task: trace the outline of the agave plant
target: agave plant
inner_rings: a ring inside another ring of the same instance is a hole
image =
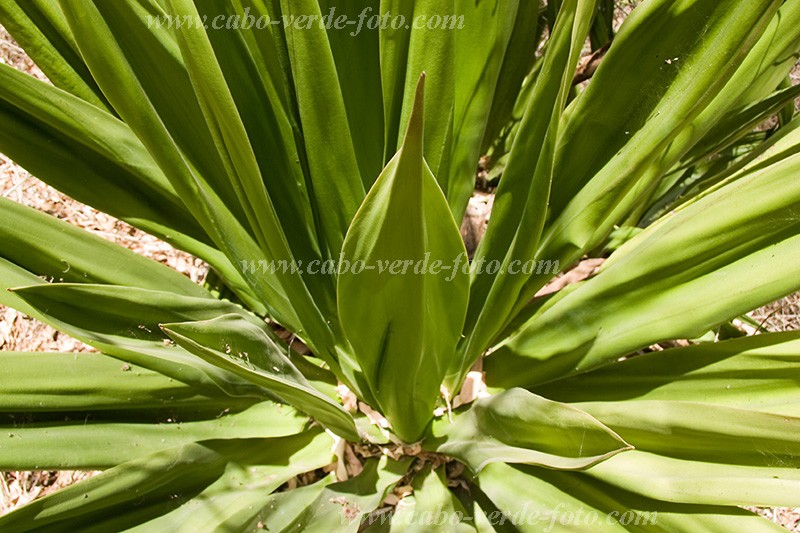
[[[585,89],[572,85],[585,42],[605,46],[612,2],[500,0],[370,0],[364,3],[330,0],[0,0],[0,21],[48,76],[52,86],[0,64],[0,150],[46,183],[208,262],[210,278],[200,287],[169,268],[37,211],[0,198],[0,301],[93,346],[98,353],[1,353],[0,358],[0,469],[100,469],[101,473],[1,517],[3,531],[103,531],[132,529],[198,531],[555,530],[761,531],[778,527],[739,506],[800,505],[800,332],[738,337],[724,323],[800,288],[800,123],[786,107],[799,92],[784,82],[800,51],[799,0],[647,0],[626,20]],[[479,157],[514,117],[520,108],[486,234],[469,263],[458,226],[472,191]],[[542,290],[553,277],[613,241],[615,250],[595,276],[555,292]],[[449,26],[364,23],[362,30],[319,23],[328,13],[358,21],[367,6],[374,14],[453,23]],[[773,134],[749,134],[755,124],[778,111],[782,118]],[[702,338],[688,346],[642,354],[643,349],[663,341]],[[241,22],[219,30],[190,22],[238,16]],[[536,54],[541,20],[550,20],[546,41]]]

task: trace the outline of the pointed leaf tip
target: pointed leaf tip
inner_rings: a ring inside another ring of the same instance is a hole
[[[342,327],[382,412],[391,423],[396,435],[405,442],[417,442],[430,421],[447,368],[451,365],[466,313],[470,278],[463,268],[455,268],[446,275],[429,268],[432,264],[449,265],[466,258],[466,251],[458,227],[435,177],[423,158],[424,74],[419,81],[403,145],[378,177],[358,211],[345,238],[342,255],[352,265],[359,261],[377,267],[357,274],[349,269],[338,276],[337,299]],[[376,265],[410,264],[418,266],[408,271],[383,271]]]
[[[423,154],[423,139],[425,106],[425,85],[426,73],[423,71],[420,75],[416,89],[414,102],[404,139],[403,146],[410,152]]]

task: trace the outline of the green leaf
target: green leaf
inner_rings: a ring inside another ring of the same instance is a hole
[[[365,191],[371,187],[384,165],[384,132],[383,99],[381,79],[381,51],[379,41],[379,29],[368,25],[369,18],[381,14],[379,0],[370,0],[359,2],[344,2],[332,0],[321,0],[320,9],[323,16],[333,16],[326,27],[328,39],[338,76],[338,83],[346,109],[349,128]],[[349,20],[356,21],[356,25],[346,25],[337,29],[335,20],[344,15]],[[363,19],[362,13],[368,18]]]
[[[402,141],[402,115],[406,82],[409,46],[410,40],[410,28],[403,25],[396,27],[390,24],[380,26],[379,31],[380,65],[384,115],[384,161],[389,161]],[[381,13],[391,13],[409,20],[413,17],[414,4],[413,0],[381,0],[380,5]],[[411,77],[419,75],[412,72]]]
[[[347,235],[343,256],[352,268],[339,275],[338,288],[339,313],[343,328],[383,413],[390,420],[397,435],[409,442],[418,439],[430,420],[443,378],[461,332],[467,297],[467,276],[462,266],[452,266],[460,259],[466,264],[466,253],[459,232],[440,189],[422,157],[423,103],[424,82],[422,77],[418,89],[417,106],[411,118],[403,146],[378,179],[359,210]],[[357,262],[365,268],[356,274]]]
[[[246,285],[241,275],[226,257],[215,248],[207,235],[190,213],[141,143],[124,123],[108,113],[71,95],[4,65],[0,66],[0,145],[8,156],[39,178],[69,196],[127,222],[203,259],[220,271],[233,288],[239,290]]]
[[[195,531],[199,529],[241,530],[254,527],[260,510],[269,500],[269,494],[293,476],[324,466],[331,461],[330,437],[321,432],[312,430],[300,435],[274,439],[250,439],[212,440],[168,449],[122,464],[103,473],[41,499],[0,518],[0,528],[16,531],[61,531],[75,529],[94,532],[127,530],[139,527],[143,530]]]
[[[406,496],[398,504],[395,511],[391,517],[391,531],[415,533],[426,533],[434,524],[440,527],[446,527],[448,531],[455,533],[475,532],[476,528],[468,521],[462,519],[468,516],[463,506],[453,492],[448,488],[445,469],[441,468],[434,470],[428,465],[416,475],[412,484],[414,491],[413,495]],[[424,521],[430,517],[429,523]]]
[[[0,65],[0,149],[58,188],[207,261],[214,269],[206,291],[175,273],[53,219],[0,200],[0,300],[101,350],[105,354],[0,354],[0,432],[0,468],[106,468],[112,470],[0,519],[0,530],[248,530],[387,531],[431,526],[411,520],[424,513],[471,514],[463,530],[571,530],[759,531],[778,527],[732,505],[800,504],[800,413],[797,400],[800,334],[768,335],[625,359],[654,342],[730,333],[730,318],[800,288],[800,181],[800,124],[784,106],[797,91],[784,84],[800,49],[800,3],[775,0],[648,0],[633,12],[586,90],[572,87],[574,68],[588,33],[594,48],[612,36],[610,0],[480,1],[347,0],[60,0],[0,1],[0,17],[56,83],[52,87]],[[476,255],[471,280],[457,224],[471,188],[480,145],[493,147],[494,173],[503,175],[488,233]],[[351,480],[335,484],[331,475],[298,490],[334,460],[328,432],[371,447],[424,438],[422,455],[394,462],[388,449]],[[640,225],[646,228],[625,238],[597,275],[544,298],[531,299],[555,272],[606,246],[610,232]],[[465,28],[386,27],[337,30],[313,20],[335,6],[350,15],[464,17]],[[433,420],[433,409],[458,390],[463,376],[487,349],[486,376],[495,394],[445,418]],[[335,395],[337,380],[390,420],[395,434],[345,412]],[[188,19],[238,14],[244,9],[277,22],[268,28],[204,28]],[[269,268],[328,259],[346,260],[343,274]],[[279,339],[265,315],[303,341],[318,359],[302,357]],[[413,484],[415,491],[391,516],[384,499],[397,482]],[[520,276],[510,273],[513,260],[546,262],[549,271]],[[779,111],[780,128],[742,137],[759,119]],[[551,28],[541,49],[537,18],[546,8]],[[464,464],[472,470],[450,491],[448,476]],[[413,90],[422,71],[428,75],[428,95]],[[166,15],[184,19],[179,26],[152,21]],[[459,461],[440,465],[430,452]],[[221,297],[248,305],[258,317]],[[423,128],[423,112],[438,119]]]
[[[741,0],[679,0],[659,0],[639,6],[622,27],[587,88],[576,101],[567,118],[559,148],[552,201],[553,217],[562,216],[565,224],[588,220],[587,198],[597,198],[601,190],[616,191],[626,179],[629,188],[667,143],[706,107],[728,81],[723,74],[732,75],[761,34],[781,3],[768,1],[754,3]],[[613,205],[623,197],[618,194],[603,201],[603,208]],[[585,213],[577,220],[579,202],[583,202]],[[627,167],[627,171],[615,177],[611,173]],[[569,213],[561,213],[570,202],[574,206]],[[592,207],[591,212],[601,214],[600,206]],[[595,182],[588,190],[584,187],[591,181]]]
[[[251,116],[251,109],[244,109],[243,101],[238,107],[234,96],[240,96],[242,88],[254,83],[241,74],[235,84],[239,90],[232,88],[225,76],[223,64],[231,69],[231,62],[219,60],[209,36],[203,28],[197,25],[182,25],[176,34],[190,79],[226,173],[261,249],[276,260],[299,258],[309,261],[321,259],[314,232],[313,219],[309,209],[281,210],[284,218],[280,219],[278,204],[309,203],[304,190],[299,188],[303,178],[297,167],[287,162],[274,170],[286,172],[291,177],[264,179],[256,150],[262,141],[261,136],[251,145],[251,137],[264,131],[248,132],[246,125],[253,125],[253,120],[245,120],[244,116]],[[305,287],[297,275],[282,275],[279,284],[284,286],[287,293],[296,296],[295,306],[300,307],[301,298],[308,298],[307,290],[315,296],[308,304],[313,316],[323,311],[326,316],[334,312],[334,286],[332,278],[318,275],[305,277]],[[200,15],[190,0],[170,0],[174,17],[196,18]],[[242,58],[241,49],[230,50],[230,43],[217,37],[218,56],[231,55]],[[294,183],[299,190],[290,187],[272,188],[274,192],[285,195],[271,197],[266,184],[279,182]],[[283,124],[284,129],[271,131],[270,136],[275,138],[288,137],[288,124]],[[279,144],[275,152],[286,153],[285,148]],[[268,95],[259,95],[259,99],[266,99]],[[316,311],[314,304],[324,310]],[[283,138],[282,143],[291,140]]]
[[[763,467],[788,467],[800,468],[800,418],[702,403],[689,402],[676,399],[672,401],[647,401],[591,402],[572,405],[586,411],[619,434],[639,450],[675,458],[729,465],[743,465]]]
[[[788,102],[778,111],[777,116],[779,128],[786,126],[794,117],[797,113],[795,102]],[[782,82],[779,87],[780,90],[789,88],[793,86],[791,75],[788,75]]]
[[[253,403],[254,399],[235,399],[221,393],[214,396],[158,373],[97,353],[1,352],[0,357],[0,413],[103,411],[134,411],[145,413],[161,409],[169,410],[203,408],[215,409],[219,412],[227,408],[244,406]],[[48,369],[47,378],[43,378],[42,369]]]
[[[223,437],[232,439],[271,438],[297,434],[308,430],[308,418],[288,406],[265,401],[251,406],[238,412],[232,410],[226,415],[227,409],[242,405],[235,400],[226,407],[217,411],[207,411],[186,420],[178,418],[179,414],[166,414],[163,421],[154,421],[152,409],[141,412],[130,411],[128,415],[140,415],[139,419],[113,413],[78,413],[71,416],[59,416],[55,419],[25,423],[4,420],[0,430],[0,470],[69,469],[98,469],[107,468],[163,450],[197,441]],[[112,376],[101,374],[91,377],[109,380]]]
[[[58,3],[48,0],[9,0],[0,4],[0,23],[14,38],[53,84],[93,105],[105,110],[111,109],[88,70],[78,51],[73,37]]]
[[[587,373],[539,386],[534,389],[538,394],[563,402],[624,402],[632,399],[646,401],[679,400],[689,402],[700,402],[796,417],[800,416],[800,407],[796,401],[797,385],[800,380],[800,332],[786,332],[730,340],[722,342],[668,350],[639,356]]]
[[[442,191],[446,194],[450,191],[451,163],[453,143],[454,114],[456,78],[456,34],[461,30],[449,29],[444,20],[455,20],[457,13],[456,0],[430,0],[425,2],[413,2],[413,21],[430,21],[434,16],[441,17],[442,25],[431,30],[427,25],[411,24],[408,39],[408,53],[406,64],[405,85],[397,149],[401,150],[406,141],[402,135],[402,128],[411,121],[419,106],[423,106],[424,114],[429,117],[436,116],[437,120],[428,121],[423,132],[422,152]],[[427,76],[425,93],[422,97],[415,91],[421,73]],[[418,98],[422,98],[423,102],[418,102]]]
[[[589,487],[580,483],[580,477],[570,473],[556,472],[540,475],[540,470],[530,467],[515,467],[502,463],[493,463],[483,470],[477,480],[480,489],[498,510],[496,515],[489,514],[490,520],[494,518],[494,523],[510,523],[518,532],[539,532],[552,524],[555,531],[568,531],[570,524],[560,525],[562,515],[572,516],[593,514],[601,518],[602,506],[586,497],[586,491],[591,495],[595,494]],[[617,521],[598,520],[593,526],[598,531],[626,531]],[[573,487],[567,489],[562,482],[566,479],[572,481]]]
[[[164,291],[213,301],[209,293],[186,277],[159,263],[53,217],[0,197],[0,256],[13,263],[35,274],[65,281],[84,283],[101,283]]]
[[[246,131],[270,199],[280,199],[272,202],[293,253],[299,259],[309,261],[320,257],[317,223],[312,212],[298,141],[292,109],[285,100],[285,79],[278,61],[276,45],[269,31],[257,28],[255,23],[248,29],[247,20],[243,19],[240,27],[206,33]],[[241,18],[245,9],[255,22],[259,16],[267,16],[266,7],[259,5],[243,5],[225,0],[205,0],[196,4],[198,14],[212,20],[220,15]],[[198,34],[197,39],[202,40],[203,36]]]
[[[619,249],[605,264],[601,272],[528,322],[487,359],[487,370],[491,384],[500,386],[533,385],[614,362],[619,357],[657,342],[672,339],[697,338],[721,323],[797,290],[800,286],[793,269],[800,259],[797,211],[800,207],[800,184],[794,177],[800,169],[800,155],[790,155],[758,168],[686,207],[657,225],[651,226]]]
[[[512,118],[512,114],[518,99],[521,95],[523,82],[530,73],[536,58],[535,51],[540,40],[545,24],[540,24],[542,7],[537,3],[523,1],[518,3],[517,13],[514,19],[514,27],[502,63],[492,104],[491,110],[487,119],[487,125],[482,146],[482,153],[486,153],[490,147],[500,136],[502,130],[507,127]]]
[[[687,156],[688,159],[703,157],[711,153],[719,152],[743,138],[755,128],[786,105],[795,101],[800,95],[800,86],[790,86],[776,91],[764,99],[740,109],[734,110],[718,122],[714,127],[693,149]]]
[[[639,487],[633,493],[592,479],[581,473],[546,470],[525,466],[514,467],[500,463],[488,465],[477,479],[480,489],[500,511],[494,517],[494,524],[512,524],[518,531],[536,533],[546,529],[559,532],[587,528],[593,531],[704,531],[716,533],[726,533],[730,531],[748,531],[767,532],[784,531],[779,526],[751,512],[731,507],[666,503],[638,495]],[[636,452],[630,452],[617,457],[621,458]]]
[[[491,108],[510,40],[515,26],[515,18],[521,12],[532,8],[519,8],[519,0],[504,1],[494,0],[474,3],[467,2],[457,3],[455,14],[463,19],[462,27],[454,31],[455,89],[451,161],[446,196],[456,219],[462,219],[475,185],[476,163],[481,155],[481,148],[489,116],[486,110]],[[525,56],[531,50],[513,50],[515,55]],[[537,7],[535,3],[522,1],[527,5]]]
[[[114,3],[96,2],[78,8],[68,1],[61,4],[83,56],[98,83],[121,116],[142,141],[180,196],[193,199],[185,204],[219,249],[235,263],[251,261],[292,260],[287,245],[280,235],[270,236],[275,248],[261,249],[249,223],[222,157],[233,148],[217,144],[220,138],[212,135],[214,125],[208,123],[181,56],[181,50],[171,29],[148,23],[148,17],[163,15],[160,7],[150,2],[145,5],[129,0]],[[333,345],[330,331],[298,274],[264,276],[258,270],[243,268],[242,275],[275,319],[293,331],[304,332],[320,344],[317,354],[333,362],[335,357],[328,347]],[[116,35],[124,35],[126,39],[116,39]],[[234,149],[247,151],[245,146]]]
[[[383,455],[380,459],[370,459],[364,465],[364,469],[357,477],[325,487],[314,503],[286,528],[285,531],[302,531],[312,533],[327,533],[333,531],[344,533],[356,533],[363,517],[378,507],[394,486],[404,475],[410,463],[409,459],[395,461]]]
[[[322,491],[330,484],[335,481],[335,474],[331,473],[313,484],[282,492],[276,492],[270,495],[258,516],[258,522],[262,523],[266,531],[285,531],[294,522],[311,506],[318,500]]]
[[[238,315],[224,315],[205,321],[161,324],[161,328],[179,345],[211,364],[226,370],[260,386],[316,419],[323,425],[333,430],[341,436],[355,441],[359,440],[353,419],[341,406],[312,386],[265,331],[266,325],[259,327]]]
[[[615,224],[622,222],[637,202],[647,198],[649,171],[666,158],[663,154],[669,145],[720,92],[762,34],[780,5],[780,1],[751,2],[744,0],[659,0],[646,2],[637,8],[620,31],[587,88],[569,109],[560,136],[556,157],[548,227],[537,252],[539,258],[570,264],[578,260],[587,251],[601,244]],[[531,277],[517,299],[517,309],[525,305],[551,277],[550,273]],[[665,172],[677,161],[667,162]]]
[[[314,205],[321,224],[321,230],[329,257],[338,258],[346,232],[365,194],[364,181],[361,177],[345,105],[330,44],[325,28],[314,22],[307,27],[293,23],[284,28],[292,72],[295,92],[311,180]],[[322,16],[319,3],[312,0],[280,0],[281,14],[294,22],[301,16]]]
[[[800,120],[794,120],[779,129],[776,133],[768,135],[764,132],[752,132],[734,143],[726,151],[707,162],[702,162],[686,169],[679,169],[663,180],[655,194],[662,196],[651,205],[643,217],[643,222],[649,224],[657,220],[669,209],[678,210],[725,186],[729,183],[799,152],[800,148]]]
[[[204,29],[197,25],[183,25],[177,33],[178,41],[187,70],[223,167],[234,190],[260,248],[270,259],[291,261],[295,258],[273,201],[268,194],[254,150],[219,61]],[[322,340],[325,333],[330,334],[322,317],[331,315],[335,306],[333,302],[334,288],[332,280],[323,276],[309,276],[304,281],[299,273],[279,274],[273,280],[293,301],[280,311],[296,311],[302,323],[307,323]],[[171,0],[169,3],[176,17],[199,17],[196,9],[190,0]],[[300,257],[317,259],[314,250],[301,250]],[[305,243],[297,239],[295,247]]]
[[[252,455],[245,455],[248,450],[234,441],[234,451],[237,462],[228,462],[224,475],[208,486],[194,498],[174,511],[143,524],[136,529],[144,533],[156,529],[191,533],[212,527],[216,530],[239,531],[249,531],[258,530],[259,514],[269,506],[275,490],[294,477],[327,466],[332,460],[330,436],[312,431],[300,438],[282,439],[267,443],[266,450],[260,450]]]
[[[701,181],[693,187],[697,189],[687,194],[688,198],[676,211],[694,203],[735,181],[767,168],[772,165],[788,159],[792,156],[800,153],[800,120],[794,120],[763,140],[753,136],[758,134],[752,134],[743,140],[744,148],[747,152],[734,164],[718,175],[712,175],[713,180]]]
[[[617,454],[632,448],[622,438],[591,415],[572,406],[548,400],[521,389],[510,389],[500,394],[476,401],[465,411],[454,416],[452,423],[445,418],[435,421],[431,430],[431,439],[423,444],[426,448],[458,459],[468,465],[477,474],[488,464],[497,462],[524,463],[558,469],[573,470],[589,468]]]
[[[597,50],[611,41],[614,37],[614,23],[616,4],[614,0],[602,0],[598,2],[590,34],[591,44],[592,50]]]
[[[9,289],[15,287],[26,286],[46,283],[40,278],[28,271],[8,261],[4,258],[0,256],[0,304],[10,307],[30,316],[36,315],[37,311],[20,297],[9,291]]]
[[[122,119],[140,139],[180,195],[195,200],[186,206],[196,215],[201,205],[212,203],[214,199],[184,194],[187,184],[194,183],[220,199],[239,222],[244,222],[245,215],[238,203],[233,185],[228,179],[216,145],[195,92],[173,28],[153,23],[153,19],[168,14],[156,0],[124,0],[110,4],[106,2],[91,0],[80,5],[67,1],[60,3],[81,55],[96,82]],[[207,222],[198,216],[200,223]]]
[[[459,348],[461,359],[450,370],[447,385],[451,390],[457,387],[474,361],[502,329],[527,278],[521,271],[523,263],[533,259],[544,224],[552,175],[553,156],[559,124],[579,55],[589,29],[594,2],[568,0],[561,8],[557,25],[544,57],[543,70],[554,74],[537,78],[529,100],[499,188],[493,204],[491,221],[475,255],[471,277],[470,303],[465,329],[465,337]]]
[[[784,2],[752,49],[722,90],[712,102],[676,140],[676,144],[682,147],[690,146],[704,135],[706,141],[693,149],[695,155],[703,144],[708,144],[709,137],[713,139],[726,134],[723,124],[730,120],[729,113],[735,110],[752,107],[774,92],[796,62],[793,58],[800,54],[800,6],[791,2]],[[671,149],[676,151],[677,146]]]
[[[764,32],[723,88],[710,103],[671,143],[663,155],[648,170],[642,179],[647,190],[642,196],[639,189],[632,191],[627,202],[639,203],[631,215],[636,220],[646,208],[648,196],[654,194],[653,187],[663,187],[663,175],[678,159],[697,160],[719,150],[747,133],[760,123],[759,115],[766,119],[771,107],[776,106],[775,100],[780,100],[780,96],[771,94],[795,65],[794,57],[800,54],[800,8],[794,3],[783,3]],[[789,97],[790,90],[784,95]]]
[[[155,291],[128,287],[81,284],[41,284],[14,289],[13,295],[31,307],[23,311],[103,352],[129,362],[137,364],[196,387],[216,392],[221,390],[232,396],[264,397],[267,391],[229,372],[199,360],[187,351],[170,343],[166,335],[158,329],[161,323],[207,320],[229,313],[241,314],[256,322],[260,320],[231,303],[207,298],[195,298],[164,291]]]
[[[647,497],[663,501],[698,504],[750,506],[784,506],[795,507],[800,505],[800,471],[795,465],[779,466],[759,466],[723,464],[691,459],[679,459],[636,450],[610,459],[590,470],[587,474],[624,489],[634,491]]]

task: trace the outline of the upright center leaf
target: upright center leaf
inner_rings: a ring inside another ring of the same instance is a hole
[[[468,272],[466,250],[444,195],[423,157],[423,111],[425,74],[422,74],[417,88],[415,101],[403,145],[378,178],[359,209],[346,235],[338,284],[338,308],[342,326],[381,409],[399,437],[408,442],[418,440],[430,420],[448,364],[454,358],[455,347],[462,331],[468,300]]]

